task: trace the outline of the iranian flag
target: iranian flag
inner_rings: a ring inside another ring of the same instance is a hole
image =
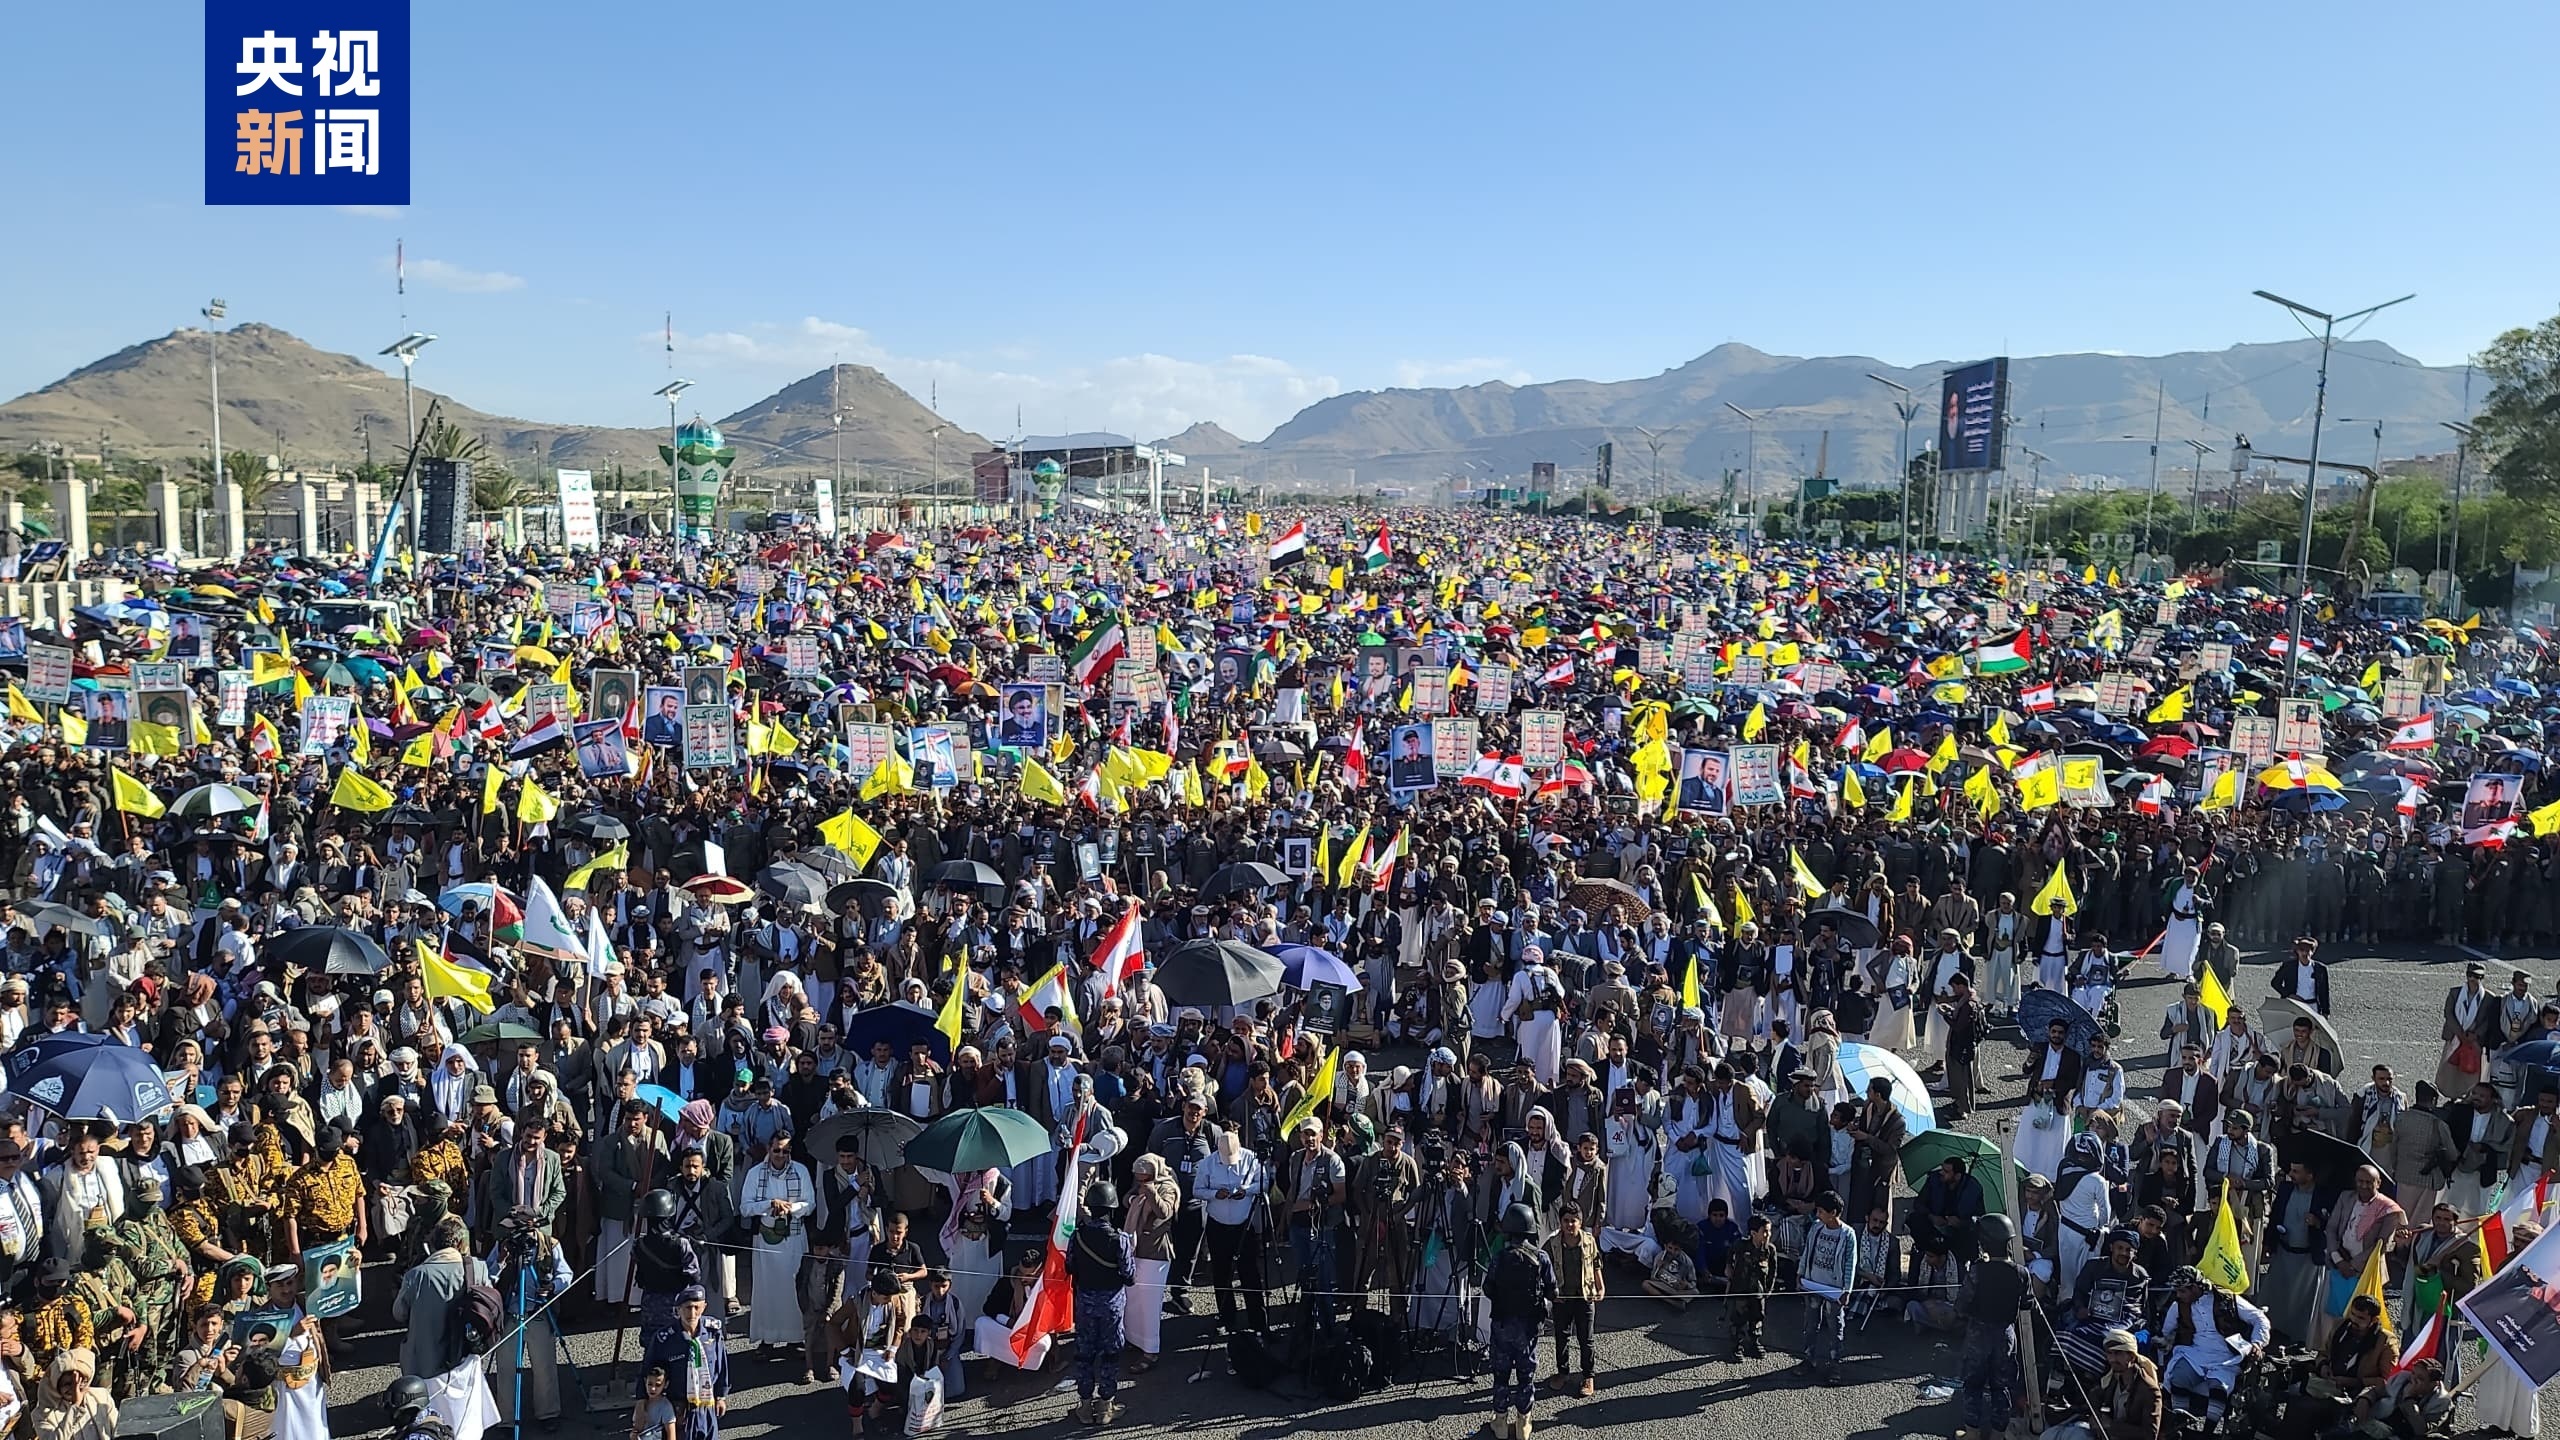
[[[1081,1185],[1080,1167],[1084,1120],[1079,1115],[1061,1178],[1061,1189],[1041,1274],[1008,1335],[1008,1345],[1015,1368],[1032,1369],[1031,1352],[1052,1336],[1073,1328],[1073,1291],[1067,1268],[1067,1248],[1075,1232]]]
[[[2397,728],[2386,748],[2394,750],[2422,750],[2432,748],[2436,742],[2432,713]]]
[[[1269,543],[1268,558],[1270,566],[1277,567],[1296,562],[1305,557],[1308,543],[1305,523],[1302,518]]]
[[[1115,619],[1095,628],[1075,649],[1068,658],[1068,670],[1078,684],[1089,689],[1109,677],[1112,664],[1127,654],[1126,636],[1121,622]]]
[[[1117,995],[1122,985],[1142,971],[1145,961],[1139,903],[1131,901],[1123,915],[1104,936],[1091,958],[1092,965],[1103,977],[1102,995],[1107,998]]]
[[[2032,643],[2026,631],[2022,629],[2005,641],[1978,647],[1975,653],[1975,669],[1984,675],[2010,673],[2024,669],[2032,657]]]
[[[2050,683],[2024,689],[2019,696],[2022,708],[2030,714],[2053,710],[2057,703],[2056,687]]]
[[[1389,528],[1383,521],[1361,558],[1361,567],[1364,572],[1375,572],[1385,569],[1393,558],[1392,543]]]

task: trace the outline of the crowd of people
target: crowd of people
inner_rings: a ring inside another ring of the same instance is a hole
[[[2490,950],[2550,936],[2536,633],[2484,625],[2381,626],[2197,578],[2138,584],[2093,568],[1917,561],[1567,518],[1335,508],[824,538],[807,532],[611,540],[602,552],[429,558],[372,583],[292,557],[131,576],[133,594],[10,647],[0,1005],[11,1111],[0,1144],[0,1353],[31,1425],[88,1440],[135,1394],[210,1390],[294,1440],[322,1435],[346,1316],[390,1314],[414,1414],[558,1423],[562,1316],[632,1318],[643,1430],[713,1438],[735,1375],[840,1387],[863,1433],[887,1432],[1071,1345],[1081,1419],[1107,1423],[1118,1387],[1209,1327],[1235,1367],[1350,1374],[1401,1354],[1490,1364],[1499,1438],[1532,1434],[1538,1350],[1552,1333],[1556,1392],[1592,1395],[1601,1304],[1719,1309],[1734,1359],[1758,1357],[1775,1308],[1822,1379],[1873,1316],[1964,1337],[1966,1425],[1998,1430],[2020,1404],[2020,1331],[2109,1440],[2158,1432],[2162,1393],[2212,1412],[2275,1342],[2313,1347],[2330,1409],[2299,1424],[2432,1423],[2450,1401],[2442,1362],[2397,1369],[2394,1344],[2483,1277],[2478,1223],[2560,1160],[2554,1092],[2500,1055],[2560,1030],[2560,1003],[2474,973],[2446,1002],[2438,1073],[2358,1076],[2332,1027],[2324,943],[2461,940]],[[899,1148],[998,1109],[1029,1119],[999,1163],[936,1168]],[[2470,1387],[2482,1422],[2532,1434],[2534,1389],[2501,1372]],[[107,1048],[142,1052],[167,1094],[99,1101]],[[2015,1157],[1961,1145],[1955,1122],[2017,1098]],[[2127,985],[2157,976],[2183,987],[2157,1023],[2167,1062],[2127,1068],[2154,1028]],[[2203,1276],[2230,1196],[2246,1284]],[[2356,1283],[2379,1250],[2400,1293],[2386,1318]]]

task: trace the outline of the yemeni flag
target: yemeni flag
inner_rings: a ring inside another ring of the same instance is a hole
[[[569,736],[564,718],[556,714],[546,715],[542,723],[517,740],[509,749],[509,759],[521,760],[567,744]]]
[[[1301,561],[1306,556],[1308,543],[1305,523],[1302,519],[1295,522],[1284,532],[1268,543],[1268,563],[1274,568]]]
[[[2027,632],[2022,629],[2007,640],[1977,648],[1975,655],[1975,670],[1984,675],[2010,673],[2025,669],[2032,657],[2032,643]]]
[[[1102,996],[1107,999],[1118,994],[1121,986],[1142,972],[1145,962],[1139,903],[1131,901],[1123,915],[1104,936],[1091,958],[1091,962],[1102,977]]]
[[[1358,789],[1364,785],[1368,766],[1368,760],[1363,731],[1364,727],[1357,723],[1352,726],[1348,745],[1342,759],[1343,768],[1351,777],[1351,788]]]
[[[2020,702],[2023,709],[2029,713],[2037,713],[2054,709],[2057,702],[2056,686],[2048,683],[2023,690],[2020,695]]]
[[[1061,1187],[1042,1271],[1009,1334],[1008,1344],[1017,1367],[1028,1368],[1033,1347],[1049,1337],[1073,1328],[1073,1291],[1067,1267],[1067,1248],[1075,1231],[1080,1199],[1080,1154],[1085,1122],[1079,1115],[1060,1183]]]
[[[1392,541],[1388,525],[1382,522],[1372,540],[1364,551],[1361,558],[1361,569],[1365,572],[1376,572],[1385,569],[1393,558]]]
[[[1088,689],[1108,678],[1113,664],[1127,654],[1126,635],[1120,620],[1114,619],[1095,628],[1075,649],[1068,658],[1068,671],[1078,684]]]

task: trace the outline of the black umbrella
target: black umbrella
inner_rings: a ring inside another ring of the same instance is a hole
[[[821,908],[828,891],[827,879],[810,869],[788,861],[766,866],[756,877],[756,888],[760,893],[805,908]]]
[[[1170,1003],[1184,1005],[1235,1005],[1277,994],[1284,982],[1285,965],[1277,956],[1253,946],[1229,940],[1197,939],[1178,945],[1157,969],[1155,981]]]
[[[2071,1050],[2085,1055],[2088,1041],[2104,1032],[2101,1023],[2083,1007],[2063,993],[2038,987],[2026,990],[2015,1012],[2022,1038],[2032,1047],[2046,1042],[2050,1025],[2058,1020],[2066,1025],[2066,1044]]]
[[[1264,862],[1240,862],[1223,866],[1211,875],[1202,886],[1199,893],[1202,899],[1213,899],[1241,891],[1257,890],[1289,883],[1290,877],[1278,868]]]
[[[977,887],[1002,890],[1004,882],[991,867],[981,862],[969,860],[948,860],[935,865],[927,871],[924,878],[930,883],[957,888]]]
[[[1855,948],[1873,947],[1879,943],[1878,931],[1874,922],[1864,914],[1848,909],[1834,907],[1810,911],[1803,919],[1803,927],[1809,934],[1825,923],[1831,924],[1844,941]]]
[[[828,846],[819,846],[799,851],[794,858],[794,862],[819,874],[832,882],[848,881],[860,876],[861,870],[847,854]]]
[[[430,827],[437,823],[435,815],[422,807],[404,804],[395,807],[384,814],[381,822],[387,826],[402,827]]]
[[[587,810],[560,826],[563,834],[584,840],[597,847],[607,847],[630,838],[630,829],[622,820],[608,813]]]
[[[1257,757],[1267,759],[1301,760],[1305,758],[1305,749],[1294,742],[1280,739],[1266,739],[1256,744],[1254,752]]]
[[[2368,1153],[2347,1140],[2314,1130],[2296,1128],[2279,1142],[2279,1165],[2288,1167],[2297,1162],[2305,1164],[2313,1174],[2316,1187],[2324,1189],[2349,1183],[2358,1167],[2371,1166],[2380,1171],[2381,1167]]]
[[[358,975],[378,974],[389,966],[389,959],[379,944],[360,931],[338,927],[308,926],[283,932],[267,944],[263,958],[276,965],[297,966],[306,973]]]
[[[862,878],[843,882],[832,887],[827,894],[827,909],[831,912],[840,912],[848,901],[859,899],[868,904],[887,904],[893,901],[897,893],[897,887],[887,882],[870,878]]]
[[[872,1006],[856,1012],[844,1025],[842,1044],[850,1053],[867,1058],[874,1042],[888,1041],[894,1057],[903,1062],[914,1044],[928,1044],[939,1060],[948,1063],[952,1054],[948,1037],[936,1027],[934,1012],[900,1002]]]
[[[893,1170],[903,1163],[906,1145],[923,1130],[922,1123],[894,1110],[866,1106],[837,1113],[812,1127],[801,1148],[814,1165],[832,1166],[841,1139],[852,1138],[863,1160],[880,1170]]]
[[[501,1043],[511,1041],[541,1041],[542,1035],[527,1026],[511,1021],[507,1022],[485,1022],[463,1033],[458,1039],[461,1044]]]
[[[2095,756],[2104,760],[2110,769],[2124,770],[2131,763],[2124,751],[2103,741],[2084,739],[2070,742],[2064,748],[2064,755]]]

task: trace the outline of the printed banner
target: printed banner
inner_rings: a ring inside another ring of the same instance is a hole
[[[867,779],[893,752],[893,730],[889,725],[857,722],[847,726],[847,742],[848,752],[847,773],[857,779]]]
[[[1732,750],[1731,791],[1733,803],[1746,806],[1779,805],[1786,801],[1786,792],[1780,765],[1780,748],[1774,745],[1745,745]]]
[[[1463,776],[1472,768],[1480,752],[1480,736],[1479,721],[1472,717],[1448,717],[1434,721],[1431,727],[1434,765],[1438,775],[1443,778]]]
[[[67,703],[73,674],[73,652],[67,647],[32,642],[27,646],[28,679],[26,688],[31,700],[58,705]]]
[[[301,715],[299,754],[307,757],[324,755],[348,734],[352,722],[354,702],[351,696],[315,696],[305,702]]]
[[[2323,752],[2321,703],[2316,698],[2294,697],[2279,700],[2275,744],[2276,751],[2288,755],[2316,755]]]
[[[1487,664],[1476,674],[1475,707],[1478,715],[1507,715],[1512,702],[1514,671],[1510,665]]]
[[[353,1236],[319,1245],[308,1246],[300,1253],[308,1314],[319,1319],[331,1319],[356,1312],[362,1302],[361,1265]]]
[[[726,704],[703,705],[689,704],[682,707],[682,760],[685,769],[735,768],[739,762],[734,711]]]
[[[2245,759],[2253,773],[2273,763],[2276,747],[2276,721],[2271,717],[2252,715],[2234,717],[2230,738],[2233,746]]]
[[[235,728],[245,725],[250,678],[250,672],[243,670],[223,670],[218,673],[217,680],[219,703],[217,722],[221,726]]]
[[[1525,711],[1520,718],[1523,766],[1536,771],[1552,770],[1563,762],[1566,752],[1566,716],[1561,712],[1542,710]]]

